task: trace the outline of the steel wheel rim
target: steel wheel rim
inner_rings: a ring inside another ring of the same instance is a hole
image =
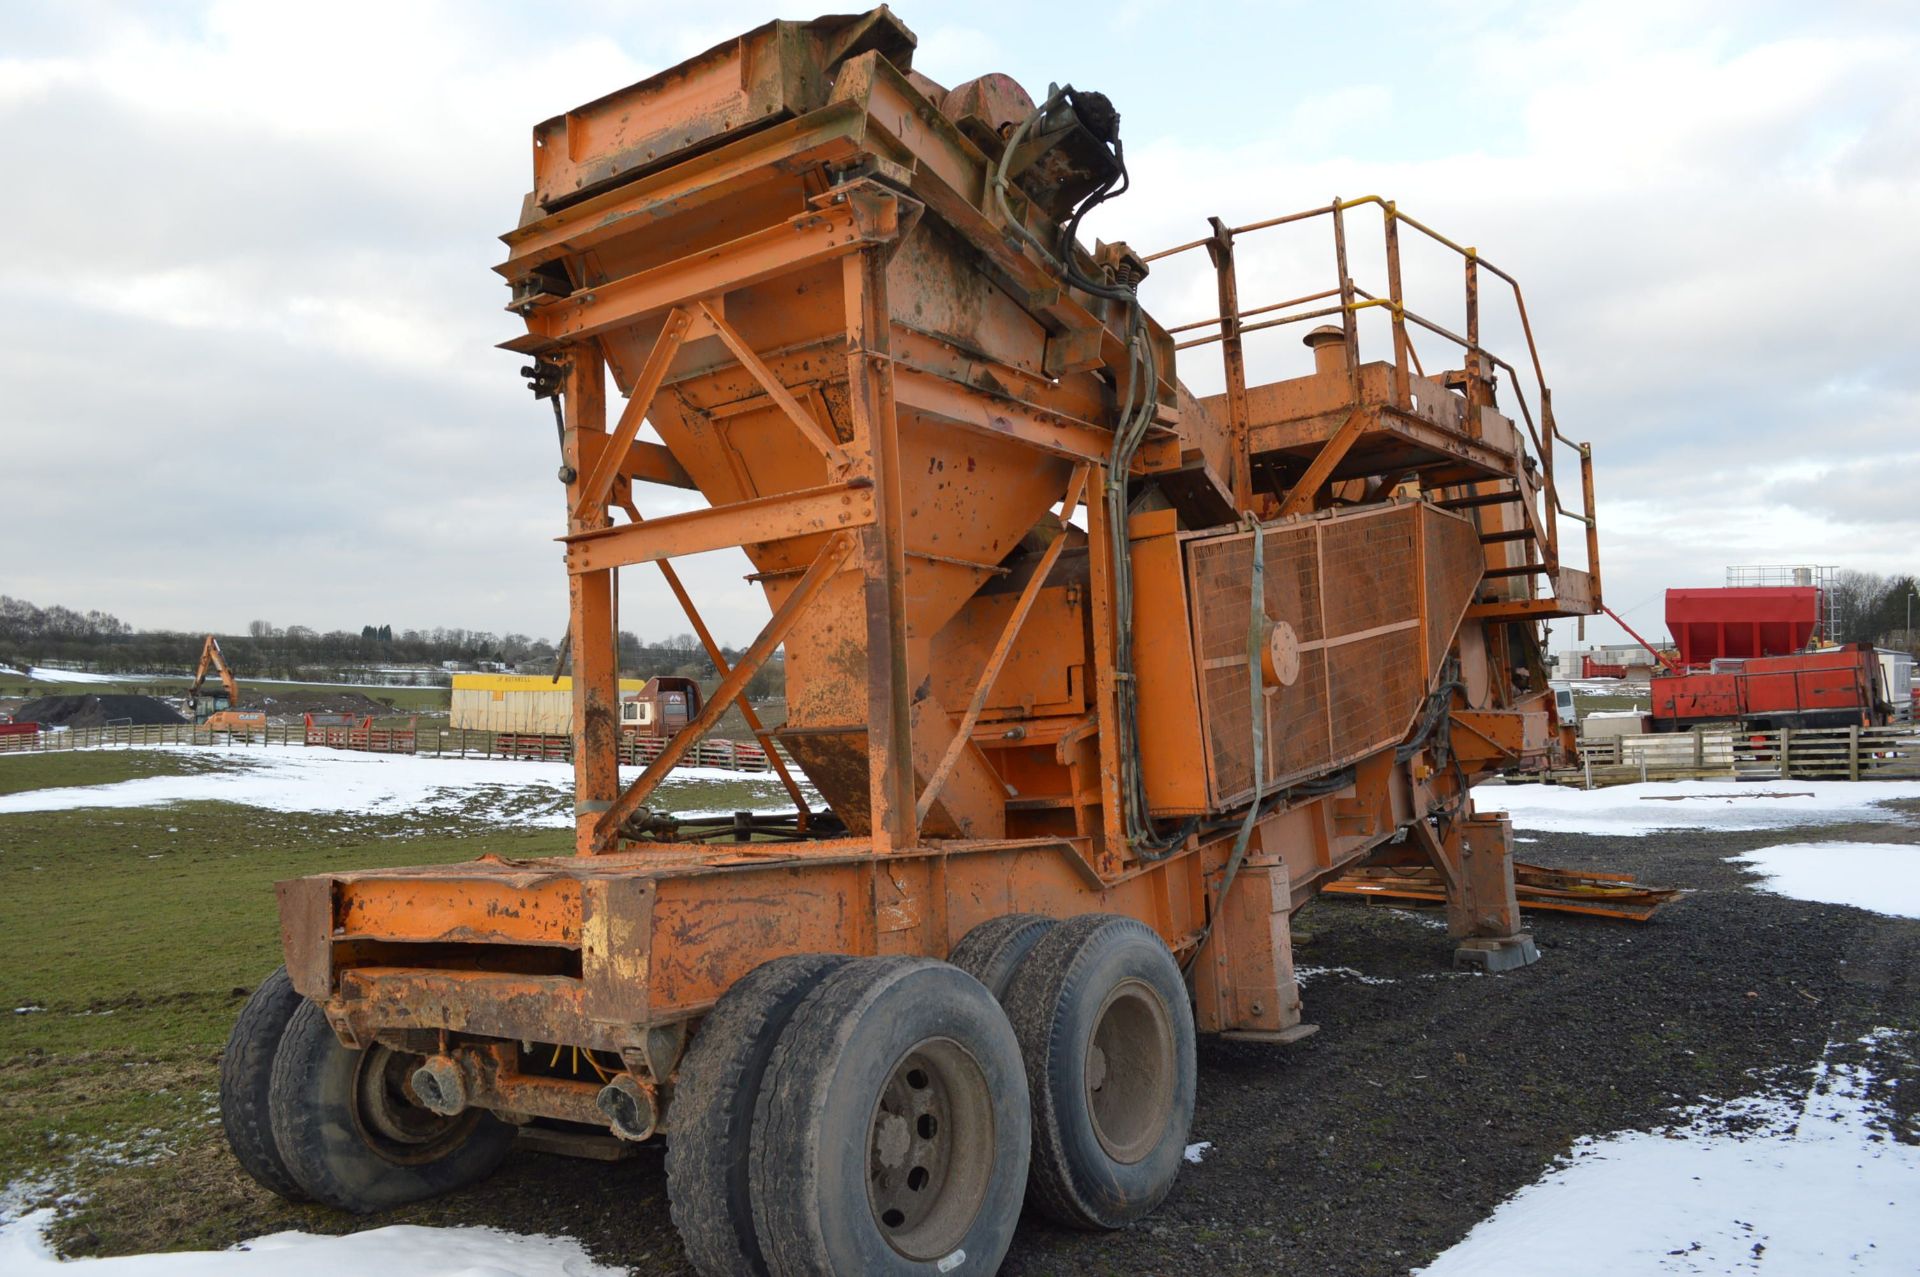
[[[914,1045],[895,1064],[874,1105],[867,1135],[867,1192],[875,1226],[893,1249],[911,1260],[936,1260],[952,1253],[965,1238],[987,1197],[994,1162],[995,1136],[992,1101],[985,1075],[972,1055],[956,1041],[939,1037]]]
[[[1124,1165],[1143,1160],[1160,1142],[1172,1111],[1176,1066],[1171,1018],[1159,994],[1143,980],[1127,979],[1115,986],[1101,1006],[1088,1044],[1084,1074],[1086,1104],[1096,1138],[1109,1157]]]
[[[409,1077],[423,1059],[376,1044],[361,1052],[353,1077],[351,1111],[355,1129],[366,1146],[384,1159],[402,1165],[420,1165],[441,1159],[464,1142],[481,1116],[475,1110],[449,1117],[431,1112],[414,1099]]]

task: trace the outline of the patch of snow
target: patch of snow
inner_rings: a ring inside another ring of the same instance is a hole
[[[1750,866],[1765,878],[1754,886],[1769,893],[1815,902],[1848,905],[1892,916],[1920,918],[1920,845],[1840,842],[1790,844],[1765,848],[1729,859]]]
[[[410,1277],[615,1277],[625,1270],[595,1264],[576,1240],[562,1237],[522,1236],[480,1227],[440,1228],[402,1225],[383,1227],[337,1237],[284,1232],[253,1239],[225,1252],[176,1252],[60,1262],[43,1236],[55,1213],[43,1208],[0,1225],[0,1272],[12,1277],[336,1277],[344,1271],[403,1273]]]
[[[1441,910],[1426,910],[1392,907],[1388,907],[1387,912],[1394,916],[1414,922],[1431,929],[1445,930],[1449,927],[1444,914]]]
[[[1489,1277],[1521,1272],[1573,1277],[1609,1277],[1621,1273],[1727,1273],[1852,1275],[1911,1274],[1920,1246],[1920,1148],[1887,1138],[1888,1113],[1866,1097],[1872,1069],[1823,1063],[1804,1094],[1794,1099],[1755,1096],[1689,1110],[1685,1124],[1653,1133],[1633,1132],[1580,1141],[1558,1167],[1511,1198],[1421,1273],[1426,1277]],[[1869,1047],[1887,1046],[1896,1035],[1884,1029],[1862,1040]]]
[[[1186,1146],[1183,1155],[1186,1162],[1192,1164],[1200,1164],[1213,1147],[1212,1141],[1200,1141]]]
[[[1397,978],[1369,976],[1354,968],[1345,966],[1333,967],[1303,967],[1295,966],[1294,972],[1296,983],[1303,988],[1312,978],[1332,975],[1350,978],[1367,985],[1389,985],[1398,983]]]
[[[234,766],[184,775],[147,777],[110,784],[41,789],[0,796],[0,813],[107,808],[143,808],[188,801],[221,801],[285,812],[387,815],[407,812],[463,814],[505,825],[565,828],[572,827],[573,769],[567,762],[377,754],[315,747],[163,746],[162,751],[184,750],[197,757],[214,755]],[[715,768],[681,767],[659,789],[660,804],[683,816],[728,814],[732,809],[698,810],[703,784],[717,781],[765,786],[768,803],[786,803],[773,773],[746,773]],[[638,776],[638,769],[623,769],[626,780]]]
[[[1709,781],[1647,782],[1589,790],[1534,783],[1490,787],[1476,791],[1476,805],[1481,811],[1505,810],[1516,828],[1533,832],[1588,833],[1611,836],[1639,836],[1672,829],[1756,830],[1858,822],[1905,823],[1907,816],[1882,804],[1891,800],[1920,798],[1920,783],[1772,780],[1761,782]]]
[[[0,1186],[0,1228],[11,1224],[28,1213],[36,1204],[59,1199],[60,1182],[53,1176],[44,1174],[17,1179]]]
[[[1595,679],[1550,680],[1555,688],[1565,687],[1580,692],[1597,694],[1632,695],[1650,695],[1650,683],[1619,679]]]
[[[147,681],[166,676],[147,674],[107,674],[42,667],[30,667],[24,675],[30,679],[41,682],[56,682],[74,684],[104,684]]]

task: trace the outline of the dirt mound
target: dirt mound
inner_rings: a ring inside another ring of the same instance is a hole
[[[27,701],[19,707],[15,716],[18,721],[31,721],[47,726],[96,727],[130,722],[137,725],[185,723],[185,718],[164,701],[150,696],[108,694],[102,695],[87,694],[42,697]]]

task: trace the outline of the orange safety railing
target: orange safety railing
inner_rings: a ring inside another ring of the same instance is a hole
[[[1246,389],[1241,340],[1249,333],[1317,319],[1335,319],[1343,328],[1348,368],[1357,381],[1361,365],[1357,316],[1375,307],[1388,313],[1392,332],[1395,406],[1406,411],[1413,407],[1409,375],[1427,376],[1408,332],[1408,324],[1452,342],[1464,352],[1469,396],[1492,368],[1505,370],[1539,468],[1548,517],[1541,521],[1541,548],[1550,577],[1560,568],[1558,520],[1561,516],[1583,525],[1592,595],[1598,600],[1600,575],[1590,444],[1569,439],[1557,426],[1523,293],[1517,279],[1482,256],[1397,209],[1395,202],[1369,194],[1231,228],[1212,218],[1213,234],[1145,256],[1148,264],[1204,247],[1218,275],[1219,315],[1169,327],[1169,335],[1198,334],[1176,341],[1176,350],[1221,343],[1229,398],[1243,397]],[[1234,241],[1249,234],[1322,217],[1330,218],[1338,282],[1334,287],[1247,308],[1239,307],[1234,266]],[[1460,334],[1407,307],[1403,294],[1399,229],[1402,224],[1458,256],[1463,261],[1466,333]],[[1480,273],[1486,271],[1509,287],[1524,341],[1532,394],[1514,364],[1481,343]],[[1376,207],[1381,213],[1386,275],[1384,294],[1359,287],[1348,270],[1347,211],[1366,206]],[[1562,500],[1554,466],[1556,443],[1575,451],[1579,464],[1581,509],[1570,511]]]

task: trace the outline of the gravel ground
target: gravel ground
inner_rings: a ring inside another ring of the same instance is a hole
[[[1457,1241],[1505,1196],[1534,1180],[1577,1136],[1661,1125],[1676,1105],[1748,1093],[1813,1066],[1831,1042],[1850,1043],[1876,1026],[1920,1028],[1920,923],[1753,892],[1752,877],[1725,857],[1771,844],[1839,839],[1920,844],[1920,819],[1908,824],[1618,838],[1547,834],[1519,849],[1527,861],[1633,872],[1646,881],[1691,889],[1646,926],[1546,914],[1529,919],[1543,958],[1527,970],[1495,978],[1450,971],[1451,943],[1431,919],[1361,902],[1320,901],[1295,918],[1298,964],[1329,971],[1309,977],[1304,998],[1318,1035],[1281,1049],[1203,1040],[1199,1099],[1192,1139],[1214,1144],[1202,1164],[1189,1166],[1160,1212],[1132,1229],[1105,1235],[1072,1233],[1031,1217],[1024,1221],[1005,1272],[1403,1274]],[[580,1238],[598,1258],[650,1274],[686,1271],[668,1219],[660,1154],[653,1150],[612,1167],[525,1153],[483,1187],[405,1212],[393,1222],[486,1223],[526,1232],[563,1232]],[[1907,1138],[1919,1127],[1920,1068],[1907,1059],[1898,1091],[1883,1085]]]

